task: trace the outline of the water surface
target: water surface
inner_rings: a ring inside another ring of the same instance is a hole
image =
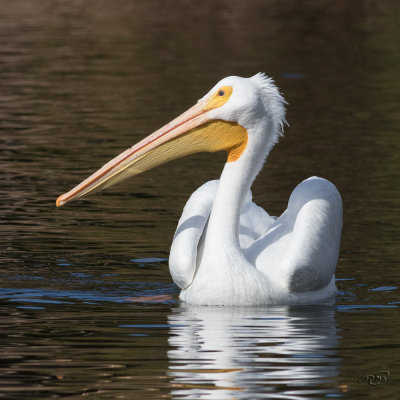
[[[303,399],[340,397],[395,398],[400,389],[398,308],[399,304],[399,196],[400,160],[398,94],[400,90],[398,8],[396,1],[259,1],[113,1],[1,1],[0,96],[0,218],[1,252],[0,311],[2,360],[0,378],[0,397],[8,399],[82,398],[109,399],[128,398],[242,399],[255,398]],[[338,294],[332,306],[238,308],[187,307],[177,301],[178,290],[169,277],[167,261],[173,232],[187,198],[201,183],[218,177],[224,161],[224,154],[199,154],[170,163],[93,197],[56,210],[54,200],[114,156],[189,107],[222,77],[229,75],[249,76],[261,70],[274,77],[289,104],[287,117],[290,127],[271,155],[253,187],[255,201],[275,216],[283,212],[292,189],[303,179],[315,174],[335,182],[344,200],[344,227],[337,277]],[[376,386],[367,383],[366,375],[389,371],[388,380]],[[159,303],[131,301],[133,297],[168,295],[173,298]]]

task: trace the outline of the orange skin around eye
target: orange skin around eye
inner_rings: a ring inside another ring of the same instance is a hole
[[[224,86],[217,90],[213,96],[209,99],[207,103],[203,108],[204,111],[207,111],[220,107],[226,103],[229,99],[234,89],[230,86]],[[220,95],[220,92],[224,92],[224,95]]]

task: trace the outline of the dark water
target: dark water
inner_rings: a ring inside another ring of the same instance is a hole
[[[400,393],[399,263],[400,117],[399,106],[400,66],[399,4],[395,1],[183,1],[13,1],[0,1],[0,152],[1,328],[0,399],[45,399],[49,398],[138,399],[182,398],[227,399],[394,398]],[[176,299],[159,303],[133,302],[129,298],[150,295],[170,295],[175,299],[178,293],[170,278],[166,261],[174,228],[187,198],[204,181],[218,177],[223,164],[224,155],[195,155],[154,170],[96,196],[56,210],[54,200],[111,158],[189,107],[224,75],[250,76],[261,70],[273,76],[289,103],[287,120],[291,124],[254,185],[254,200],[273,214],[281,213],[294,186],[307,176],[318,175],[332,180],[343,194],[345,223],[337,275],[339,291],[334,306],[282,307],[236,309],[184,307]],[[390,371],[387,380],[378,385],[367,384],[368,374],[387,376],[380,371]]]

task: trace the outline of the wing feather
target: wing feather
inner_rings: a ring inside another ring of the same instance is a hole
[[[200,242],[210,214],[215,197],[219,180],[213,180],[205,183],[191,195],[185,206],[174,236],[171,248],[169,262],[169,267],[171,275],[175,283],[182,289],[187,288],[191,283],[195,275]]]
[[[342,203],[340,195],[335,186],[330,182],[322,178],[312,177],[300,183],[291,194],[287,210],[272,224],[266,233],[252,244],[246,251],[247,258],[261,271],[271,279],[277,287],[284,287],[293,292],[300,293],[322,289],[328,285],[334,276],[338,258],[342,225]]]

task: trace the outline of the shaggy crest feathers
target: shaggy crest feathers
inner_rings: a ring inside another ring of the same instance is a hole
[[[273,79],[265,74],[260,72],[250,78],[265,94],[265,96],[262,96],[262,100],[266,109],[271,110],[271,114],[274,115],[274,122],[277,126],[277,139],[281,136],[283,136],[284,130],[284,126],[288,124],[285,118],[286,112],[285,105],[288,104],[283,97],[279,91]]]

